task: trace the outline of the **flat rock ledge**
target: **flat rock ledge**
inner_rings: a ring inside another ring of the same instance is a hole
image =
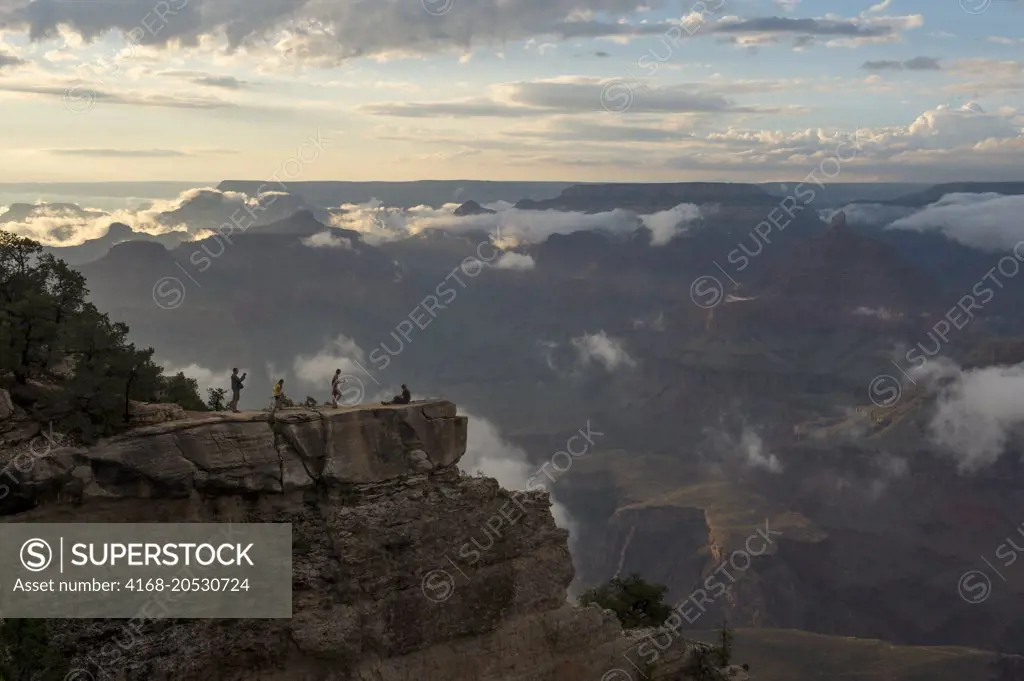
[[[184,498],[196,493],[211,495],[250,493],[281,493],[320,486],[329,487],[382,482],[413,474],[423,474],[455,465],[466,451],[467,417],[457,416],[454,403],[438,400],[399,405],[364,405],[324,409],[292,408],[276,411],[201,414],[140,426],[87,448],[59,446],[7,470],[4,483],[11,490],[0,502],[0,516],[49,501],[81,502],[91,498]]]

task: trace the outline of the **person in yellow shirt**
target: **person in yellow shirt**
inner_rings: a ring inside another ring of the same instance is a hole
[[[275,411],[283,406],[284,393],[283,392],[284,379],[280,379],[275,385],[273,391],[274,404],[273,405],[272,411]]]

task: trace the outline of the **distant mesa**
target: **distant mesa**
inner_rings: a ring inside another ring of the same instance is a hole
[[[12,203],[4,213],[0,214],[0,223],[19,222],[25,222],[34,218],[55,217],[62,219],[78,219],[85,220],[102,217],[105,213],[83,209],[74,203],[42,203],[38,204],[20,203]]]
[[[129,267],[138,267],[164,265],[172,262],[172,258],[167,248],[158,242],[145,240],[136,240],[132,239],[111,246],[103,261],[106,265],[112,267],[124,266]]]
[[[250,226],[243,232],[247,234],[267,234],[301,236],[312,236],[327,229],[327,225],[319,220],[312,210],[302,209],[287,217],[267,224],[259,224]]]
[[[539,201],[524,199],[514,205],[519,210],[553,210],[592,213],[606,212],[617,209],[627,209],[642,213],[650,213],[670,209],[682,203],[706,204],[711,203],[724,203],[738,205],[768,205],[778,200],[758,186],[739,183],[617,183],[613,184],[587,184],[568,187],[556,198]]]
[[[118,242],[129,240],[140,236],[135,233],[131,227],[123,223],[115,222],[109,225],[108,230],[104,238],[109,241]]]
[[[475,201],[469,200],[454,210],[454,215],[460,217],[465,216],[487,214],[494,214],[497,212],[495,211],[484,207]]]
[[[933,186],[927,190],[890,200],[876,202],[883,205],[889,205],[915,207],[924,207],[940,201],[946,194],[961,193],[974,194],[993,193],[1007,196],[1024,195],[1024,182],[1014,182],[964,182],[941,184]]]

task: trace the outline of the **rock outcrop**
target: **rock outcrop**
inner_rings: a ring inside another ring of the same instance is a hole
[[[293,618],[273,620],[159,620],[143,622],[126,645],[125,622],[112,620],[64,620],[56,623],[55,638],[87,678],[112,678],[127,681],[259,680],[376,681],[593,681],[609,679],[682,679],[696,647],[672,633],[654,665],[638,659],[637,640],[624,636],[612,612],[568,605],[565,592],[574,574],[565,531],[555,527],[546,492],[516,493],[503,489],[491,478],[466,476],[455,466],[466,450],[467,422],[449,401],[434,401],[400,405],[196,416],[140,427],[90,448],[57,448],[35,461],[0,502],[0,521],[14,522],[290,522],[293,529]]]
[[[0,389],[0,421],[10,418],[13,414],[14,410],[14,406],[9,393],[7,390]]]
[[[464,216],[490,214],[495,214],[496,211],[483,207],[476,201],[471,200],[464,203],[455,209],[453,214],[456,216]]]

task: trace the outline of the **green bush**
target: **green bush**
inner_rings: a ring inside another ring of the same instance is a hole
[[[635,573],[623,578],[617,576],[605,584],[586,591],[580,598],[580,603],[584,605],[595,603],[615,613],[624,628],[658,627],[665,622],[671,612],[671,608],[663,602],[667,589],[664,585],[648,583]]]
[[[128,421],[130,401],[171,401],[191,410],[205,410],[196,382],[180,374],[164,377],[162,368],[152,361],[153,348],[140,349],[128,341],[129,326],[111,320],[86,300],[88,293],[83,276],[52,255],[43,253],[39,243],[0,230],[0,386],[9,388],[13,400],[38,418],[49,421],[62,430],[75,433],[87,441],[122,430]]]

